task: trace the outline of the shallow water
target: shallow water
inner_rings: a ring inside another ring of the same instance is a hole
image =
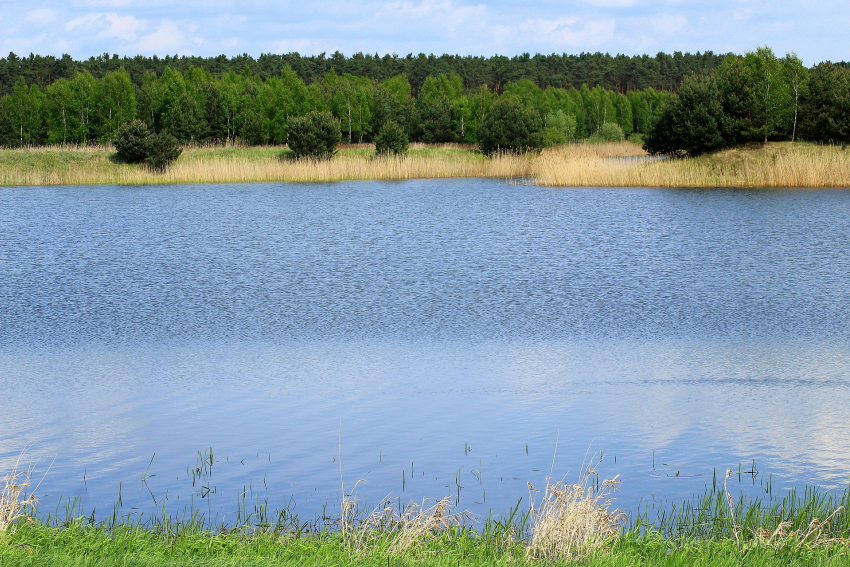
[[[775,492],[794,486],[846,487],[850,473],[850,191],[838,190],[549,189],[490,180],[462,179],[433,181],[125,187],[4,188],[0,193],[0,470],[8,469],[26,445],[42,471],[57,456],[40,489],[47,512],[63,497],[78,497],[81,509],[110,513],[120,490],[125,511],[177,510],[186,503],[233,521],[242,494],[312,517],[340,501],[339,451],[347,490],[362,478],[356,494],[373,504],[390,492],[404,499],[452,495],[480,514],[505,511],[527,494],[526,481],[540,487],[554,463],[553,476],[574,479],[584,459],[603,457],[600,471],[624,480],[617,504],[627,509],[699,494],[728,468],[745,470],[735,488],[757,496],[771,473]],[[188,472],[211,446],[214,454],[209,496]]]

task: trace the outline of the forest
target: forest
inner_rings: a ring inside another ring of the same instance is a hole
[[[547,146],[589,138],[645,142],[649,153],[695,155],[751,142],[805,139],[820,142],[850,142],[850,68],[847,64],[824,62],[807,69],[794,53],[779,57],[767,46],[742,55],[682,54],[633,57],[594,54],[479,58],[454,56],[382,57],[362,54],[302,57],[297,54],[207,58],[185,57],[120,58],[106,55],[84,61],[37,56],[0,58],[0,83],[8,92],[0,98],[0,146],[112,143],[119,125],[138,118],[153,132],[167,132],[181,144],[234,143],[257,145],[287,144],[290,120],[315,112],[329,112],[339,121],[343,143],[372,142],[387,122],[398,123],[412,142],[476,144],[486,115],[498,100],[509,99],[538,114]]]
[[[380,81],[331,69],[314,82],[307,83],[288,65],[276,75],[265,79],[247,67],[240,73],[230,71],[217,75],[198,67],[190,67],[184,72],[166,66],[161,75],[149,70],[138,85],[123,66],[98,77],[83,68],[69,78],[60,78],[42,87],[20,75],[9,94],[0,99],[0,144],[8,147],[50,144],[86,144],[111,142],[119,125],[138,117],[154,132],[167,132],[184,144],[239,142],[246,145],[286,144],[290,119],[315,111],[332,113],[339,121],[345,143],[371,142],[386,122],[393,121],[403,126],[411,141],[431,143],[477,143],[477,131],[487,112],[498,99],[512,99],[540,113],[546,126],[546,141],[551,144],[598,135],[606,123],[618,125],[613,136],[620,138],[644,134],[657,117],[671,93],[650,88],[622,93],[599,86],[582,85],[578,88],[542,87],[530,79],[520,79],[502,84],[500,91],[485,83],[469,89],[458,73],[428,75],[416,90],[405,72]]]
[[[33,55],[19,57],[13,53],[0,60],[0,95],[10,94],[19,77],[42,89],[59,79],[71,79],[79,72],[86,71],[99,80],[109,73],[124,68],[135,87],[141,87],[144,77],[151,72],[161,76],[167,68],[185,73],[194,68],[205,71],[216,77],[231,73],[249,73],[265,81],[280,74],[287,67],[308,84],[319,81],[333,68],[337,74],[347,74],[380,82],[403,73],[410,81],[412,94],[416,96],[428,77],[442,74],[459,76],[464,89],[475,89],[484,84],[499,94],[507,83],[528,79],[540,87],[579,88],[583,85],[598,86],[621,93],[649,88],[666,91],[677,89],[684,76],[694,73],[706,73],[720,65],[726,57],[708,51],[704,53],[682,53],[628,56],[597,53],[534,55],[525,54],[509,58],[497,55],[489,58],[472,56],[409,54],[405,56],[356,53],[349,58],[338,52],[331,55],[303,56],[297,53],[281,54],[263,54],[256,59],[246,54],[229,58],[223,55],[208,58],[183,56],[123,57],[109,53],[76,62],[68,54],[61,57]]]

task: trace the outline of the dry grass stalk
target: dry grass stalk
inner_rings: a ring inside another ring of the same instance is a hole
[[[385,505],[377,507],[364,519],[357,521],[357,502],[353,496],[344,497],[341,530],[348,544],[354,551],[363,552],[370,550],[380,544],[389,555],[400,555],[416,551],[426,546],[430,542],[443,536],[455,528],[463,527],[474,518],[469,510],[453,511],[451,497],[447,497],[435,502],[424,498],[421,502],[412,501],[401,511],[391,503],[389,497],[384,499]]]
[[[30,518],[35,511],[38,501],[33,492],[27,490],[31,485],[32,474],[33,470],[32,465],[23,471],[19,470],[21,456],[19,457],[12,471],[3,477],[3,486],[0,492],[0,536],[10,531],[18,520],[22,518]]]
[[[757,544],[770,546],[777,549],[786,548],[792,545],[797,548],[807,545],[811,547],[827,546],[837,544],[847,544],[846,540],[839,538],[829,538],[826,534],[832,519],[844,511],[844,506],[835,509],[823,522],[816,517],[811,521],[805,530],[790,530],[792,523],[787,521],[781,522],[774,531],[764,529],[752,530],[753,537]]]
[[[563,481],[556,482],[547,477],[547,485],[538,507],[531,492],[538,492],[529,484],[531,507],[529,519],[530,523],[530,536],[527,544],[526,557],[529,561],[540,560],[551,562],[579,558],[603,547],[605,543],[618,537],[625,515],[618,510],[612,510],[613,499],[611,495],[617,488],[620,482],[617,477],[599,482],[598,473],[588,466],[576,484],[568,484]]]

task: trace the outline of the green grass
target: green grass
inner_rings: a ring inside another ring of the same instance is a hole
[[[0,542],[0,564],[5,567],[66,566],[212,566],[357,565],[374,567],[416,565],[437,567],[530,565],[543,563],[526,563],[521,545],[505,546],[474,534],[464,533],[443,537],[419,552],[400,555],[387,555],[379,546],[364,552],[350,552],[340,534],[329,533],[293,539],[283,536],[264,533],[254,535],[200,532],[185,535],[169,536],[145,530],[119,529],[109,532],[96,528],[77,526],[58,528],[37,524],[22,527]],[[732,540],[670,540],[654,535],[627,535],[597,554],[564,564],[587,566],[729,566],[736,565],[769,566],[845,566],[850,564],[850,548],[846,544],[812,548],[805,547],[776,550],[762,546],[741,551]]]
[[[244,515],[240,527],[225,529],[209,526],[199,513],[178,518],[133,521],[116,515],[101,523],[77,514],[72,506],[66,509],[63,519],[55,515],[19,523],[13,532],[0,536],[0,564],[4,567],[67,566],[88,567],[233,566],[413,566],[456,567],[544,565],[526,562],[524,536],[514,539],[507,534],[526,534],[528,516],[519,512],[519,503],[511,518],[502,522],[486,521],[478,532],[468,528],[453,528],[405,554],[388,554],[386,538],[372,537],[364,550],[354,551],[332,520],[324,525],[303,523],[289,513]],[[716,483],[705,495],[681,502],[660,511],[646,511],[632,518],[620,538],[588,556],[561,565],[626,567],[815,566],[850,566],[850,514],[838,512],[850,502],[850,491],[839,494],[812,489],[788,492],[780,498],[770,498],[768,489],[764,499],[737,500],[734,523],[721,483]],[[781,538],[775,547],[758,540],[759,529],[773,532],[781,523],[799,535]],[[816,518],[822,521],[831,516],[832,520],[818,532],[818,537],[803,538]]]

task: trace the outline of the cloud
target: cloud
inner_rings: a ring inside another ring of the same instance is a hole
[[[566,48],[585,48],[599,46],[611,40],[614,35],[615,19],[596,20],[584,22],[578,16],[553,20],[536,19],[523,21],[520,25],[522,32],[520,39],[526,42],[532,42],[537,45],[547,45],[556,51]]]
[[[100,38],[115,38],[127,41],[132,41],[136,39],[138,33],[142,31],[147,27],[147,23],[130,15],[121,15],[117,13],[90,13],[67,22],[65,28],[70,31],[79,30],[94,34]]]
[[[168,20],[163,20],[154,32],[141,38],[135,46],[143,53],[158,54],[163,54],[180,50],[185,44],[185,40],[182,32],[175,22]]]
[[[24,17],[25,21],[38,24],[45,25],[50,23],[56,19],[56,11],[49,9],[43,8],[41,9],[37,9],[26,13]]]
[[[844,0],[826,0],[814,5],[802,0],[707,0],[699,4],[682,0],[491,0],[350,0],[346,2],[323,0],[210,0],[31,0],[27,3],[6,1],[0,9],[3,25],[0,43],[16,52],[54,53],[61,39],[76,58],[104,52],[161,54],[189,48],[204,56],[246,52],[256,56],[273,48],[276,52],[295,50],[307,55],[338,50],[348,54],[358,51],[385,53],[454,53],[476,55],[596,51],[630,54],[705,50],[742,52],[767,43],[780,52],[795,51],[810,64],[826,59],[850,59],[850,44],[843,40],[847,32],[842,24],[850,18],[850,5]],[[52,32],[41,37],[46,25]]]

